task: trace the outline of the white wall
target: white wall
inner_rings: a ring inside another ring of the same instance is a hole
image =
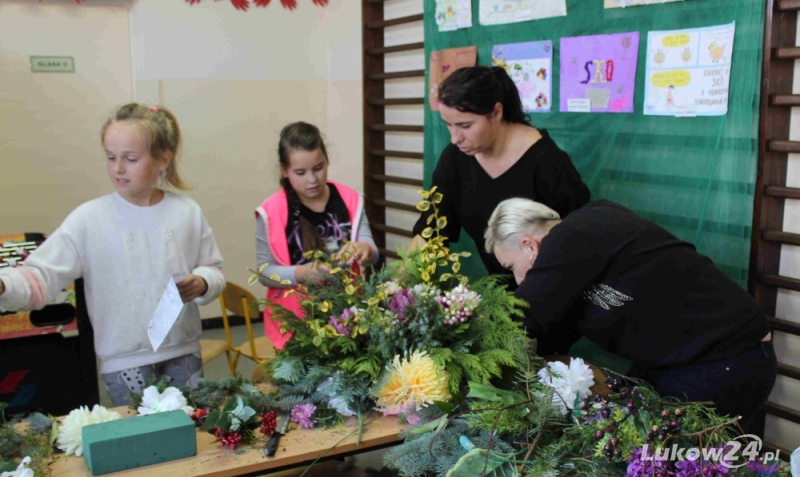
[[[287,10],[276,0],[266,7],[237,12],[228,1],[205,0],[194,6],[182,0],[94,0],[77,4],[71,0],[19,1],[1,0],[0,37],[1,68],[0,105],[6,109],[2,121],[0,157],[5,160],[1,177],[14,176],[16,181],[3,180],[0,195],[4,204],[21,202],[0,216],[0,233],[31,231],[52,232],[70,211],[83,202],[113,190],[102,164],[104,158],[97,131],[117,105],[133,100],[149,104],[163,104],[175,112],[183,132],[183,149],[177,158],[184,177],[195,188],[187,193],[203,207],[225,259],[224,273],[229,280],[246,286],[249,268],[255,266],[254,208],[278,189],[277,140],[280,129],[289,122],[303,120],[316,124],[326,137],[331,162],[330,179],[363,190],[363,146],[361,6],[360,0],[331,0],[323,7],[301,0],[294,11]],[[63,55],[76,57],[77,73],[70,75],[30,75],[28,55]],[[90,20],[105,8],[121,11],[120,21]],[[203,317],[220,316],[219,305],[215,303],[202,308]],[[57,12],[30,22],[26,19],[45,11]],[[76,28],[77,19],[85,17],[90,25]],[[109,79],[122,65],[125,74]],[[108,30],[117,33],[114,41],[106,39]],[[263,295],[259,285],[252,290],[257,296]]]
[[[0,234],[31,232],[52,233],[73,209],[82,203],[114,191],[105,167],[106,160],[100,139],[100,129],[113,105],[130,101],[132,96],[131,65],[129,50],[128,11],[123,5],[77,6],[73,3],[56,5],[34,2],[23,3],[0,0],[0,205]],[[30,56],[68,56],[74,59],[74,73],[32,73]]]
[[[163,104],[174,111],[184,132],[184,147],[181,157],[182,172],[195,189],[187,193],[201,204],[226,261],[224,271],[227,279],[245,286],[251,269],[255,266],[254,221],[253,209],[278,189],[277,140],[280,129],[289,122],[302,120],[316,124],[326,137],[331,163],[329,178],[363,190],[361,11],[359,0],[332,0],[323,8],[308,0],[300,0],[295,11],[286,10],[276,1],[265,8],[252,7],[246,12],[237,11],[227,2],[205,1],[193,6],[181,1],[137,0],[131,10],[131,47],[136,101]],[[219,316],[218,303],[203,307],[203,317]],[[257,296],[263,295],[260,285],[253,290]]]

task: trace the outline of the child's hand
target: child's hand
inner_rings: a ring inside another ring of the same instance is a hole
[[[372,249],[367,243],[361,242],[348,242],[333,256],[333,260],[346,263],[348,266],[354,262],[362,263],[370,258],[372,254]]]
[[[324,263],[319,263],[311,262],[306,264],[297,266],[295,276],[298,283],[318,284],[330,276],[329,272],[331,270],[330,266]]]
[[[208,291],[208,286],[203,278],[193,274],[189,274],[186,278],[177,284],[177,287],[180,293],[182,301],[185,303],[189,302],[200,296],[204,295]]]

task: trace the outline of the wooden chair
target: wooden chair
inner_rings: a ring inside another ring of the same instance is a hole
[[[200,339],[201,352],[202,364],[205,365],[212,360],[225,353],[226,354],[230,365],[231,359],[231,354],[228,348],[226,341],[222,340]]]
[[[220,296],[221,311],[227,339],[227,351],[233,354],[233,358],[229,362],[232,375],[235,375],[239,357],[244,356],[260,365],[275,359],[275,350],[270,340],[265,335],[255,338],[252,329],[251,312],[259,310],[257,300],[251,292],[231,282],[226,282],[226,287]],[[233,345],[228,315],[229,311],[236,315],[244,317],[248,336],[248,340],[237,347]]]

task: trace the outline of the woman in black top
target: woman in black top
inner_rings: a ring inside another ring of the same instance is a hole
[[[447,217],[447,227],[443,234],[451,241],[458,241],[462,227],[476,243],[484,264],[490,274],[507,274],[492,255],[484,252],[483,233],[491,213],[502,200],[513,197],[524,197],[543,202],[565,216],[590,200],[590,193],[567,154],[556,145],[545,130],[540,130],[530,125],[528,116],[523,113],[521,101],[516,86],[503,68],[478,67],[458,69],[441,84],[439,89],[440,113],[450,132],[452,143],[443,150],[433,175],[433,183],[444,196],[438,214]],[[425,243],[420,234],[427,225],[426,220],[432,209],[422,214],[415,226],[412,248]]]
[[[697,253],[693,245],[682,241],[664,229],[617,204],[603,200],[591,202],[563,219],[547,206],[525,199],[511,199],[501,203],[490,218],[485,238],[486,251],[495,254],[501,264],[512,271],[519,285],[516,294],[530,303],[523,321],[529,333],[538,340],[538,353],[544,355],[567,351],[571,343],[565,337],[575,339],[582,334],[603,348],[633,361],[641,376],[652,382],[661,394],[697,401],[714,401],[721,414],[741,415],[744,428],[760,405],[765,402],[775,382],[777,365],[771,340],[770,326],[761,308],[741,287],[721,272],[710,259]]]

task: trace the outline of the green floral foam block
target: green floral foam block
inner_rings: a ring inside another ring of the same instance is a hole
[[[193,456],[197,453],[196,429],[194,422],[181,410],[172,411],[128,418],[98,424],[88,425],[82,428],[83,451],[88,468],[94,476]]]

